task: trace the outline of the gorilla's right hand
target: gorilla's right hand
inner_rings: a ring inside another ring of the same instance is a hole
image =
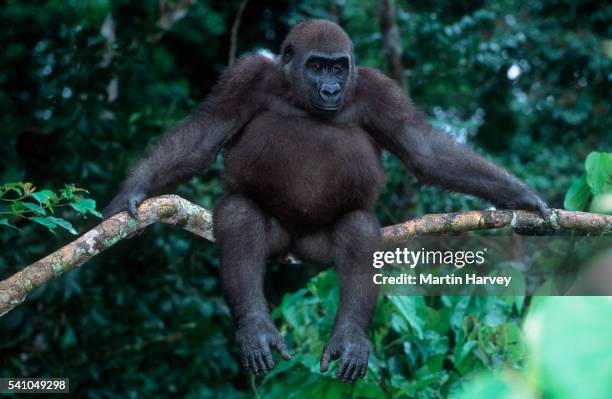
[[[137,189],[124,189],[117,195],[113,199],[108,206],[104,208],[103,213],[104,219],[107,219],[123,211],[127,211],[133,219],[137,219],[138,209],[139,206],[147,196],[144,191]]]

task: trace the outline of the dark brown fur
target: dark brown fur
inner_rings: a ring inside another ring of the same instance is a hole
[[[135,216],[137,206],[145,197],[165,192],[171,186],[195,174],[203,174],[223,147],[225,167],[222,177],[228,194],[215,208],[215,233],[221,250],[221,280],[230,309],[237,325],[237,337],[245,366],[262,375],[274,366],[271,349],[276,348],[285,359],[291,358],[282,337],[272,323],[262,289],[265,259],[290,251],[307,260],[334,263],[340,277],[341,299],[331,338],[323,353],[320,370],[326,371],[330,360],[340,359],[337,375],[350,383],[366,372],[368,355],[367,330],[379,290],[372,283],[371,252],[380,247],[381,239],[378,224],[371,211],[383,182],[379,145],[389,148],[422,182],[484,197],[501,207],[536,209],[546,215],[548,207],[528,186],[467,148],[432,130],[404,92],[391,80],[376,70],[355,67],[351,41],[343,30],[331,21],[312,20],[296,26],[284,41],[278,62],[257,56],[247,56],[225,71],[209,97],[190,117],[180,124],[135,167],[105,214],[110,215],[126,209]],[[340,53],[350,58],[347,78],[328,74],[333,84],[342,84],[341,109],[332,113],[318,111],[307,95],[312,95],[314,80],[307,80],[305,73],[310,54],[323,54],[332,66]]]

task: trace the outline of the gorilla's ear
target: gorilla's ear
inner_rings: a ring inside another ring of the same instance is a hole
[[[283,65],[287,64],[293,59],[294,55],[294,49],[292,45],[287,45],[284,49],[282,55],[282,59]]]

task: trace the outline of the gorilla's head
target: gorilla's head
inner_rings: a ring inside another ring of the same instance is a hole
[[[352,42],[344,30],[334,22],[323,20],[310,20],[299,24],[290,31],[283,43],[281,49],[281,62],[286,79],[291,86],[294,98],[298,105],[302,107],[312,114],[332,114],[341,110],[348,96],[352,94],[355,78],[355,71]]]

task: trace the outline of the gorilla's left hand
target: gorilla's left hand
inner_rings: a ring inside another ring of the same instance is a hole
[[[524,191],[518,196],[499,205],[500,208],[505,209],[517,209],[537,211],[543,219],[548,220],[552,212],[547,203],[543,200],[534,192],[530,189]],[[545,228],[513,228],[514,232],[523,236],[532,236],[545,235],[549,233]]]
[[[370,345],[365,333],[357,326],[346,326],[331,334],[333,335],[323,352],[320,364],[320,371],[325,373],[328,369],[330,360],[340,359],[339,365],[335,375],[344,382],[355,383],[356,379],[365,375],[368,367],[369,345]]]
[[[552,212],[550,208],[544,200],[540,198],[537,194],[530,189],[526,189],[517,196],[512,198],[507,199],[497,204],[497,207],[501,209],[515,209],[537,211],[546,221],[550,216]]]

